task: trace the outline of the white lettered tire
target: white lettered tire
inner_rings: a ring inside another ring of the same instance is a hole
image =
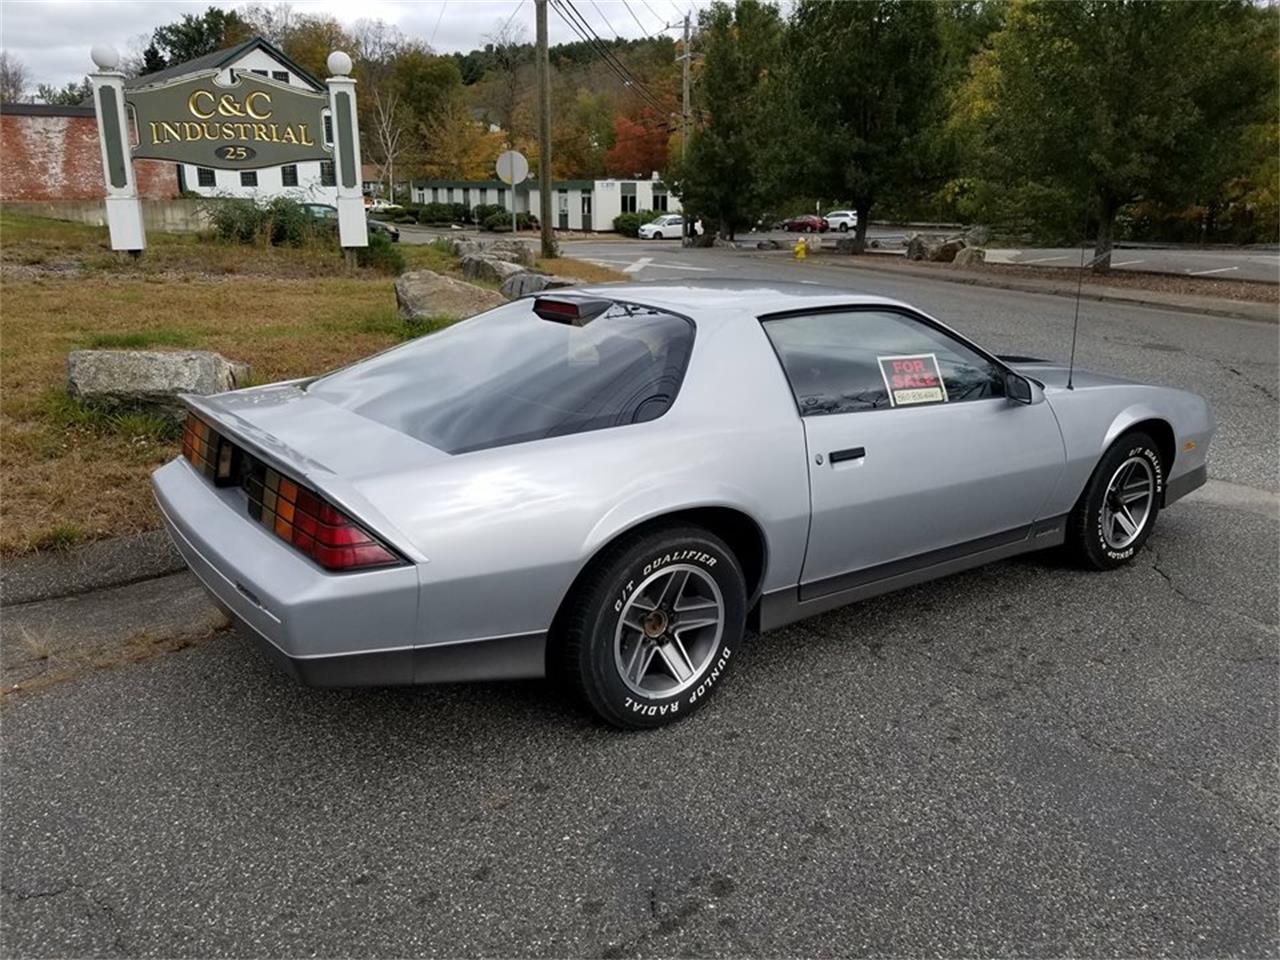
[[[707,530],[684,526],[654,530],[614,545],[597,558],[575,590],[552,638],[552,667],[594,712],[613,725],[631,729],[664,726],[692,713],[723,684],[729,669],[739,654],[746,623],[746,588],[741,566],[724,542]]]
[[[1139,552],[1152,533],[1164,494],[1165,468],[1159,446],[1148,434],[1136,431],[1119,437],[1102,457],[1068,519],[1066,548],[1078,565],[1099,570],[1113,569],[1128,562]]]

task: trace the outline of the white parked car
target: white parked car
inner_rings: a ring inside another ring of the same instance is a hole
[[[680,238],[683,231],[683,218],[681,214],[667,214],[639,227],[639,238],[644,239]]]
[[[824,215],[828,223],[831,230],[837,230],[841,232],[847,232],[857,226],[857,215],[856,211],[848,210],[832,211]]]
[[[381,198],[377,198],[366,204],[366,207],[369,212],[378,212],[399,210],[402,209],[401,205],[392,202]]]

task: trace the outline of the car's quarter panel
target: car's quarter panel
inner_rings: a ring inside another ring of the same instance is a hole
[[[852,587],[858,571],[948,548],[1003,535],[1025,538],[1033,521],[1053,515],[1045,506],[1063,468],[1063,443],[1052,412],[1045,403],[1022,405],[1002,398],[805,417],[814,512],[801,589],[801,600]],[[861,456],[833,461],[832,452],[861,449]]]

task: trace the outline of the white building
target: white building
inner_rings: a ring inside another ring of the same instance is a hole
[[[217,169],[189,164],[178,164],[180,189],[204,196],[225,196],[265,200],[283,194],[305,202],[335,204],[337,193],[334,165],[329,159],[244,171]],[[233,72],[250,72],[314,92],[326,93],[326,87],[266,39],[255,37],[240,44],[128,81],[128,89],[218,69],[218,82],[231,84]],[[332,124],[327,107],[323,113],[325,144],[333,143]]]
[[[613,231],[613,219],[623,213],[644,210],[660,212],[678,212],[682,209],[679,200],[658,180],[608,180],[553,180],[553,227],[562,230]],[[499,180],[485,181],[419,180],[412,184],[412,198],[415,203],[461,203],[470,209],[483,204],[497,204],[510,211],[514,200],[516,211],[537,214],[540,208],[540,197],[535,181],[529,180],[513,189]]]

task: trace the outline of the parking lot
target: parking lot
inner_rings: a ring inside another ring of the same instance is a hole
[[[1088,301],[1081,308],[1079,364],[1203,392],[1219,419],[1207,486],[1162,516],[1145,553],[1120,572],[1084,574],[1043,555],[1023,558],[859,604],[756,639],[717,698],[690,720],[653,733],[623,734],[586,719],[542,682],[328,692],[297,687],[232,630],[188,650],[10,698],[3,711],[3,937],[6,955],[733,955],[1274,955],[1280,945],[1276,582],[1280,579],[1276,413],[1279,394],[1276,326]],[[725,276],[803,279],[899,297],[921,306],[997,352],[1065,358],[1070,338],[1071,300],[676,246],[600,244],[574,247],[575,257],[626,258],[636,278]]]

